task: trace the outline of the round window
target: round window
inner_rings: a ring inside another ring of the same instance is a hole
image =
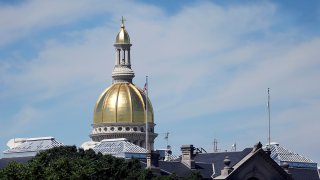
[[[126,131],[130,131],[130,127],[126,127]]]
[[[118,127],[118,131],[122,131],[122,127]]]
[[[133,130],[136,131],[137,131],[137,127],[133,127]]]
[[[114,127],[111,127],[110,130],[113,131],[114,131]]]

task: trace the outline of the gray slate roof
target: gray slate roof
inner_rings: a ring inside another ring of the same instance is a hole
[[[191,170],[181,162],[181,158],[179,158],[173,161],[159,161],[159,166],[162,173],[163,174],[170,174],[174,173],[179,177],[189,177],[193,170],[194,171],[199,171],[205,180],[206,179],[212,179],[212,177],[220,176],[221,170],[224,166],[223,161],[227,155],[231,161],[231,166],[232,166],[238,162],[244,157],[251,152],[252,148],[247,148],[242,151],[234,152],[229,152],[207,153],[200,153],[195,155],[195,169]],[[143,162],[142,164],[144,168],[145,166],[145,162],[141,161]]]
[[[195,162],[198,163],[205,163],[210,164],[214,166],[213,177],[219,176],[221,172],[220,172],[223,167],[224,167],[224,163],[223,162],[226,156],[228,156],[231,161],[230,166],[233,166],[248,154],[252,151],[252,148],[247,148],[242,151],[232,152],[225,152],[209,153],[197,154],[195,157]]]
[[[99,152],[103,154],[108,154],[112,155],[116,157],[129,158],[146,158],[146,156],[147,150],[128,141],[127,139],[123,138],[119,138],[115,139],[106,139],[99,142],[94,142],[94,143],[90,141],[85,143],[81,146],[85,149],[91,148],[92,149],[97,153]]]
[[[275,143],[270,145],[271,152],[271,156],[276,158],[282,161],[291,162],[298,162],[311,163],[315,163],[312,160],[305,157],[287,149],[282,146],[278,145],[280,144]]]
[[[181,158],[179,158],[174,161],[159,161],[159,166],[162,174],[170,174],[175,173],[179,177],[187,177],[194,171],[199,171],[204,179],[211,179],[216,177],[220,175],[224,165],[223,161],[227,155],[231,161],[230,167],[232,167],[239,162],[252,151],[252,148],[247,148],[242,151],[234,152],[228,152],[208,153],[204,153],[196,154],[194,159],[195,161],[195,169],[191,170],[181,162]],[[295,180],[302,180],[306,179],[311,180],[319,180],[319,176],[316,169],[296,168],[291,167],[289,171],[292,175]],[[142,163],[143,167],[145,167],[145,163]]]
[[[314,162],[310,159],[292,151],[282,146],[281,146],[277,143],[271,143],[270,146],[271,154],[271,158],[280,165],[285,162],[287,162],[288,163],[290,167],[305,168],[317,169],[317,163]],[[266,147],[263,148],[266,149]]]
[[[295,180],[318,180],[320,179],[317,170],[304,168],[289,168],[289,172],[292,176],[294,179]]]
[[[20,139],[15,146],[13,143],[13,147],[4,151],[3,153],[5,158],[14,157],[23,157],[34,156],[40,151],[50,149],[54,147],[62,146],[64,144],[59,142],[53,137],[42,137],[38,138],[26,138],[22,140]],[[13,142],[14,144],[14,140],[13,138]]]

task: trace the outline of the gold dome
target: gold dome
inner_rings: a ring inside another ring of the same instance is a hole
[[[141,89],[137,87],[130,83],[116,83],[107,88],[100,96],[97,101],[94,111],[94,124],[109,123],[145,123],[145,96]],[[148,122],[154,123],[154,117],[152,105],[148,98]]]
[[[124,24],[124,20],[122,18],[122,23],[120,31],[117,35],[116,37],[115,44],[130,44],[130,38],[128,33],[125,28]]]

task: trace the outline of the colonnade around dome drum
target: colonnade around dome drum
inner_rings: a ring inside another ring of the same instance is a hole
[[[140,146],[141,147],[145,147],[145,140],[146,136],[145,129],[145,124],[143,123],[109,123],[105,124],[99,124],[93,125],[93,129],[91,134],[90,135],[93,141],[100,141],[104,139],[126,138],[129,142],[133,143]],[[149,123],[148,132],[149,130],[149,137],[151,148],[153,148],[154,140],[157,136],[157,135],[154,131],[154,125],[153,123]]]

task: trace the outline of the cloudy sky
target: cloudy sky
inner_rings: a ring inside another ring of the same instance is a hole
[[[271,131],[272,140],[315,161],[320,163],[320,81],[320,2],[316,0],[304,1],[225,1],[221,0],[205,1],[150,1],[58,0],[54,1],[34,0],[26,1],[15,0],[0,3],[0,149],[5,151],[7,140],[16,137],[54,136],[63,143],[81,145],[82,142],[89,140],[94,104],[101,92],[111,84],[111,73],[114,63],[114,39],[119,30],[121,15],[126,18],[126,27],[131,37],[133,70],[137,73],[133,83],[143,87],[146,74],[150,77],[149,94],[155,112],[156,130],[159,134],[156,143],[156,148],[165,148],[164,132],[170,132],[169,141],[177,154],[182,144],[192,144],[212,152],[214,138],[218,139],[218,147],[222,150],[230,150],[233,143],[237,144],[238,149],[252,146],[259,141],[266,144],[268,133],[267,88],[271,88]]]

